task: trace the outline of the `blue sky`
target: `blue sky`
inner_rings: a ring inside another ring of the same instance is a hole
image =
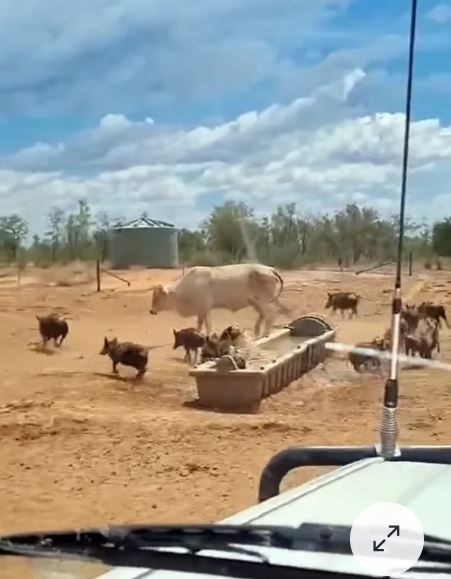
[[[182,225],[196,225],[211,206],[226,199],[243,199],[265,214],[281,202],[296,201],[302,211],[332,210],[353,199],[389,212],[397,209],[407,58],[410,1],[404,0],[124,0],[81,0],[73,6],[52,0],[30,0],[22,4],[7,0],[0,16],[0,194],[4,213],[18,212],[28,219],[34,232],[45,228],[45,213],[55,204],[69,209],[80,197],[88,199],[95,210],[131,217],[146,209],[150,215]],[[419,0],[413,115],[412,166],[409,211],[414,217],[437,218],[451,193],[451,33],[451,1]]]

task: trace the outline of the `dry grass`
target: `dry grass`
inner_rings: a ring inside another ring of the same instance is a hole
[[[85,284],[94,281],[95,277],[95,268],[91,264],[79,261],[76,261],[64,266],[53,266],[40,272],[39,275],[41,282],[47,285],[53,285],[59,287],[70,287]]]

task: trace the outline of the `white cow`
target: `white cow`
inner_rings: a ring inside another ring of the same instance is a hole
[[[256,310],[259,316],[255,325],[254,334],[259,337],[262,321],[264,325],[264,336],[269,335],[275,317],[275,313],[272,302],[283,308],[278,300],[282,292],[284,283],[281,276],[274,268],[259,264],[250,264],[246,263],[215,267],[197,266],[190,269],[182,279],[167,286],[160,284],[154,286],[150,313],[154,315],[161,311],[174,310],[183,317],[197,316],[197,325],[200,332],[205,322],[207,335],[211,335],[211,310],[215,308],[223,308],[234,312],[242,309],[250,305]],[[281,289],[276,291],[279,284]]]

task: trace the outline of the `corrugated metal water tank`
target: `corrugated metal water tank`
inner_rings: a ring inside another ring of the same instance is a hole
[[[179,268],[178,237],[178,232],[174,225],[163,221],[153,220],[145,216],[133,221],[116,227],[110,230],[109,258],[114,269],[126,269],[131,266],[140,266],[152,268]]]

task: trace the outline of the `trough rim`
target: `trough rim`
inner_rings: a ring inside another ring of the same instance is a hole
[[[216,361],[209,361],[197,367],[189,370],[189,375],[192,377],[211,376],[213,374],[217,376],[226,376],[259,377],[263,376],[279,365],[293,356],[307,350],[310,346],[333,339],[337,332],[337,327],[334,328],[316,337],[310,338],[276,359],[264,365],[263,369],[248,368],[244,369],[228,370],[217,370],[214,366]],[[290,333],[290,329],[281,329],[276,335],[265,337],[255,341],[256,346],[260,346],[262,342],[265,343]]]

